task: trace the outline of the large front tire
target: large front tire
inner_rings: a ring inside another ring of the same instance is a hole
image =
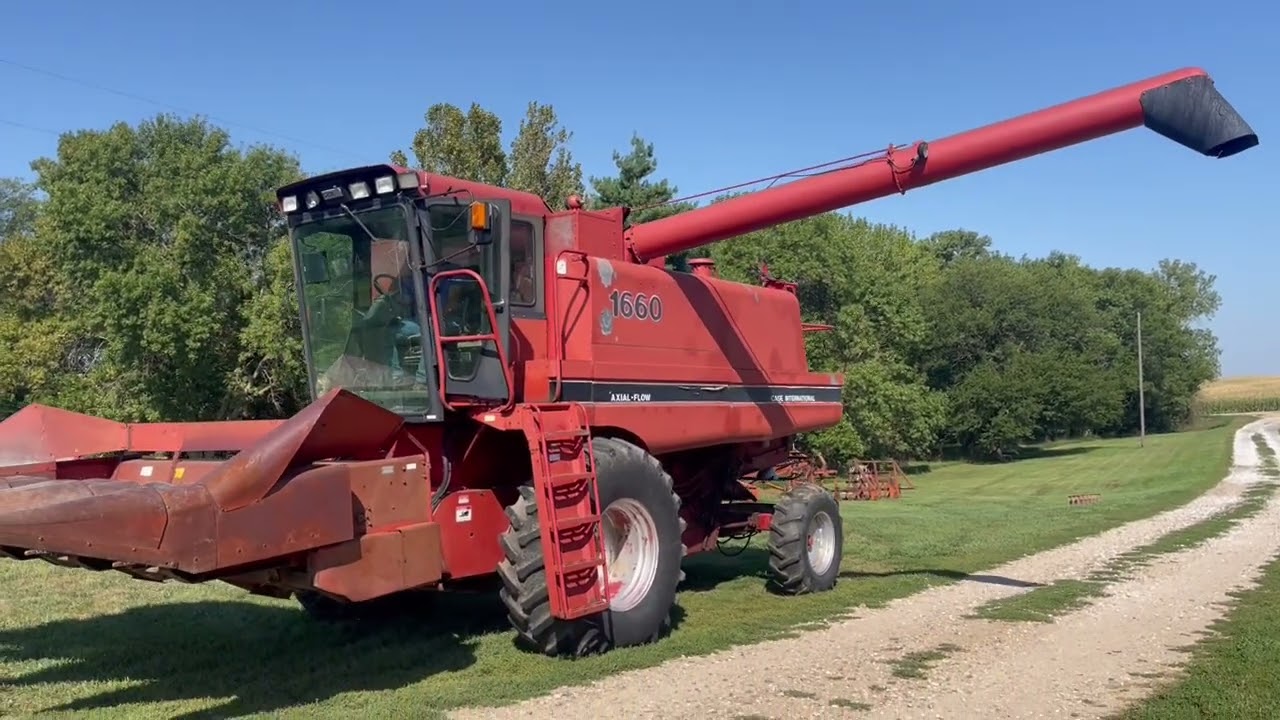
[[[535,492],[531,486],[520,487],[520,499],[506,510],[511,526],[500,538],[505,557],[498,569],[504,586],[500,592],[520,646],[551,656],[582,656],[653,642],[669,631],[681,572],[683,521],[679,516],[680,499],[673,491],[673,482],[656,458],[631,443],[613,438],[592,438],[598,489],[605,516],[603,524],[611,580],[616,586],[611,607],[599,615],[565,621],[552,618]],[[627,534],[624,542],[618,537],[619,531]]]
[[[802,484],[786,493],[775,506],[769,538],[769,588],[775,592],[792,595],[820,592],[833,589],[839,576],[843,545],[843,526],[838,504],[830,492],[816,484]]]

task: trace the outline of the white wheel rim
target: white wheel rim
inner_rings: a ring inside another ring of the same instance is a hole
[[[608,582],[611,597],[610,608],[615,611],[627,611],[639,604],[648,594],[656,577],[660,551],[656,525],[650,513],[639,503],[630,499],[621,499],[606,507],[602,524],[605,542]]]
[[[814,517],[806,539],[807,555],[810,566],[815,573],[822,574],[828,571],[834,559],[835,553],[835,534],[834,523],[828,512],[820,511]]]

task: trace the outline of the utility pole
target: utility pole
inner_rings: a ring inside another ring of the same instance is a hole
[[[1143,370],[1143,362],[1141,312],[1137,311],[1137,353],[1138,375],[1139,412],[1140,428],[1140,447],[1144,447],[1145,435],[1145,404]]]

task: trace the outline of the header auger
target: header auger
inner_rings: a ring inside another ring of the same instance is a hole
[[[768,533],[771,585],[784,594],[829,590],[840,572],[843,531],[837,500],[819,486],[798,485],[775,503],[762,502],[741,478],[787,460],[795,434],[830,427],[841,419],[843,377],[808,369],[795,285],[765,277],[759,287],[720,280],[706,260],[688,275],[661,267],[667,254],[958,176],[1142,125],[1210,157],[1227,157],[1256,145],[1258,138],[1200,70],[1182,70],[939,140],[901,146],[856,165],[624,230],[624,209],[553,211],[534,195],[388,165],[353,168],[308,179],[277,191],[291,234],[312,405],[285,421],[129,425],[33,404],[0,425],[0,552],[99,570],[114,569],[150,580],[222,581],[259,594],[297,598],[313,616],[357,615],[368,601],[412,591],[495,585],[523,644],[550,655],[576,655],[652,641],[668,629],[684,557],[728,539]]]

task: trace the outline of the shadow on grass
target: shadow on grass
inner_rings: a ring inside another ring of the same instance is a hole
[[[922,474],[930,471],[930,462],[956,462],[975,465],[1002,465],[1027,460],[1074,456],[1105,449],[1105,447],[1094,444],[1074,444],[1081,440],[1063,440],[1074,443],[1070,445],[1042,444],[1022,445],[999,456],[981,456],[964,446],[952,445],[943,447],[934,458],[910,461],[901,464],[902,469],[909,474]],[[1093,439],[1099,441],[1107,439],[1099,437]]]
[[[1086,454],[1104,449],[1096,445],[1072,445],[1064,447],[1023,446],[1001,458],[977,458],[968,460],[971,464],[980,465],[996,465],[1029,460],[1059,458]]]
[[[740,551],[733,550],[736,554],[728,556],[713,552],[695,557],[685,563],[686,578],[679,588],[681,592],[705,592],[713,590],[721,584],[745,577],[758,578],[762,583],[767,579],[769,555],[767,549],[752,546]],[[1020,588],[1039,588],[1044,584],[995,575],[976,573],[972,574],[948,569],[918,569],[895,571],[873,572],[841,571],[840,579],[878,578],[923,576],[952,581],[974,582]]]
[[[1177,431],[1182,432],[1197,432],[1218,429],[1239,421],[1241,417],[1237,415],[1231,415],[1195,414]],[[1257,413],[1270,412],[1272,411],[1256,411]],[[1152,434],[1163,434],[1161,433],[1148,433]]]
[[[395,689],[473,664],[476,635],[507,629],[505,613],[495,593],[424,598],[421,609],[376,620],[337,624],[313,621],[295,605],[268,606],[241,602],[193,602],[135,607],[117,614],[56,621],[34,627],[0,632],[0,656],[9,661],[54,661],[59,664],[0,682],[18,687],[49,683],[140,683],[129,687],[112,689],[66,703],[54,710],[93,710],[128,704],[229,698],[215,707],[175,716],[185,718],[240,716],[325,700],[344,692]]]

